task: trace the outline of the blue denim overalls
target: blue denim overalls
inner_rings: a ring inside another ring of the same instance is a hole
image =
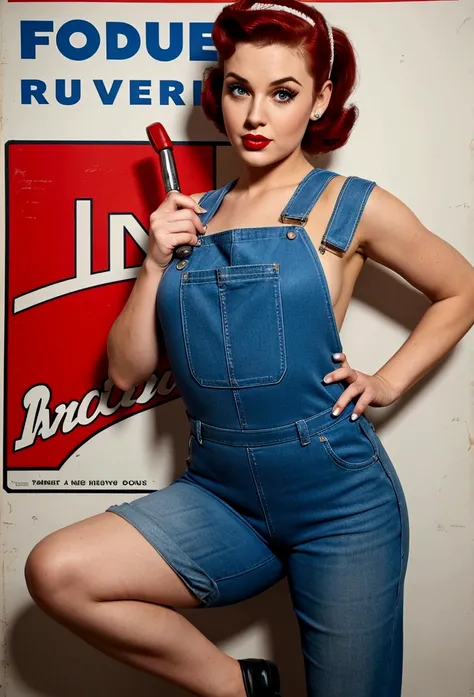
[[[190,420],[190,450],[185,473],[172,484],[156,492],[108,509],[124,517],[146,537],[201,601],[201,607],[228,605],[255,596],[287,575],[292,602],[300,627],[308,697],[399,697],[401,693],[403,642],[403,595],[409,545],[408,513],[401,483],[371,423],[364,415],[354,422],[349,421],[356,399],[337,418],[331,415],[333,405],[345,387],[340,383],[325,385],[321,379],[336,367],[330,355],[342,350],[325,276],[318,254],[304,227],[309,213],[335,173],[315,168],[302,180],[282,213],[282,226],[230,229],[207,236],[187,260],[172,260],[162,277],[157,296],[157,308],[173,373]],[[368,197],[376,183],[350,176],[343,185],[321,244],[347,251]],[[206,225],[236,181],[204,195],[199,203],[209,211],[200,217]]]

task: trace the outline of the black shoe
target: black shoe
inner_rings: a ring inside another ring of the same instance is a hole
[[[264,659],[251,659],[243,659],[238,661],[241,667],[247,697],[280,697],[279,693],[280,689],[280,678],[278,669],[275,663]]]

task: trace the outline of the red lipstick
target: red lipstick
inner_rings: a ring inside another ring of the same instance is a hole
[[[271,141],[271,140],[259,135],[253,135],[247,134],[249,135],[242,136],[242,141],[246,149],[253,150],[261,150],[267,146]]]

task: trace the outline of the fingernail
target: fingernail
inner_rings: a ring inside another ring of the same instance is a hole
[[[195,246],[201,246],[201,240],[198,238],[195,244]]]
[[[336,407],[333,411],[333,413],[332,411],[333,416],[338,416],[341,410],[339,407]]]
[[[335,353],[331,355],[334,360],[340,360],[342,358],[342,354],[340,353]]]
[[[323,379],[323,380],[327,385],[327,383],[331,383],[332,382],[332,378],[328,376],[325,376]]]
[[[353,413],[352,415],[351,413],[350,419],[351,421],[355,421],[358,417],[359,415],[355,413]]]
[[[203,213],[207,212],[207,209],[205,209],[200,206],[199,205],[200,211],[200,212],[204,212]]]
[[[203,226],[204,233],[208,232],[207,231],[208,226],[206,225]]]

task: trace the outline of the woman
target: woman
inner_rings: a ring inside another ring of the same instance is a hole
[[[156,367],[155,298],[173,372],[191,421],[190,454],[185,474],[168,487],[57,531],[38,544],[29,556],[25,574],[32,598],[52,617],[110,656],[167,679],[202,697],[273,697],[279,693],[278,669],[270,661],[246,659],[238,662],[217,648],[173,608],[206,607],[231,604],[256,595],[286,576],[300,629],[309,697],[400,697],[403,643],[403,592],[409,545],[408,515],[402,488],[390,459],[364,412],[367,407],[391,405],[438,362],[474,324],[474,271],[468,262],[448,244],[427,230],[404,204],[371,181],[312,168],[303,153],[329,152],[345,144],[356,117],[356,107],[344,107],[355,81],[355,60],[350,42],[341,30],[331,28],[315,8],[289,0],[275,6],[242,1],[224,7],[212,32],[220,63],[205,75],[203,111],[228,138],[241,161],[241,177],[218,190],[196,195],[170,194],[151,217],[149,251],[129,299],[109,334],[109,376],[124,390],[145,380]],[[396,271],[431,299],[431,306],[402,348],[372,376],[351,368],[342,349],[338,334],[358,275],[367,256]],[[188,242],[196,246],[189,260],[172,260],[174,247]]]

